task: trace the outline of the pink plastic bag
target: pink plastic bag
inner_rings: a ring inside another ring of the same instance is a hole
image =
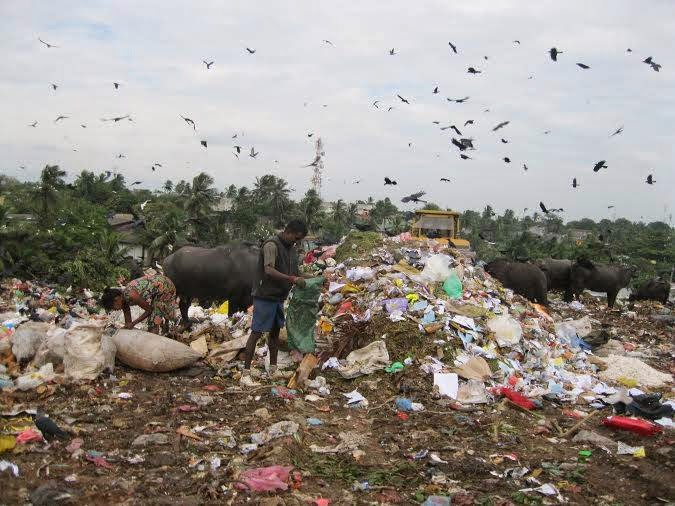
[[[287,490],[288,486],[287,482],[290,471],[294,468],[291,466],[283,466],[276,465],[267,467],[251,469],[241,473],[240,478],[242,484],[249,489],[255,492],[269,492],[279,490]]]
[[[43,437],[41,433],[29,428],[25,430],[16,436],[16,443],[20,444],[24,444],[35,441],[42,441]]]

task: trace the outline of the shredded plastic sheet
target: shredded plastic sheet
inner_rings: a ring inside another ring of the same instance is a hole
[[[323,276],[314,278],[307,279],[305,288],[295,287],[288,306],[286,328],[288,335],[288,339],[289,347],[304,353],[309,353],[314,352],[316,347],[315,338],[315,330],[319,306],[319,299],[324,280]]]

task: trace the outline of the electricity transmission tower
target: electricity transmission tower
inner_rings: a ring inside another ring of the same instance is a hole
[[[321,137],[317,137],[315,145],[316,149],[316,153],[314,162],[310,165],[313,167],[313,173],[311,179],[311,183],[313,188],[319,196],[321,195],[322,177],[322,173],[324,168],[323,159],[325,152],[323,149],[323,145]]]

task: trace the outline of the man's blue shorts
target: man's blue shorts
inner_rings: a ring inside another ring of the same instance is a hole
[[[283,307],[283,302],[259,298],[253,298],[253,305],[252,332],[269,332],[275,327],[282,328],[285,324],[285,319]]]

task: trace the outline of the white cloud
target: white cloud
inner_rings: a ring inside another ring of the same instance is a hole
[[[606,205],[615,204],[617,214],[632,218],[663,219],[664,206],[673,209],[672,128],[675,118],[675,74],[667,52],[675,26],[675,15],[669,2],[650,2],[647,17],[642,6],[629,1],[565,2],[476,1],[459,4],[444,1],[370,3],[358,2],[255,2],[227,4],[213,0],[187,4],[173,0],[158,2],[63,2],[47,4],[36,1],[4,1],[0,7],[0,44],[4,58],[0,87],[4,105],[0,125],[0,167],[9,174],[24,175],[17,166],[26,165],[31,178],[47,163],[58,163],[73,175],[84,169],[104,170],[115,167],[127,177],[157,188],[166,179],[189,179],[202,169],[215,176],[218,186],[252,184],[256,177],[270,171],[285,178],[301,193],[308,187],[311,170],[300,167],[313,160],[313,139],[321,135],[326,149],[324,197],[350,199],[389,196],[396,200],[406,193],[424,189],[432,201],[457,209],[481,209],[487,202],[499,209],[533,209],[540,200],[567,210],[567,218],[606,216]],[[473,160],[462,161],[450,143],[453,131],[441,132],[433,120],[457,125],[464,135],[477,139]],[[231,153],[235,142],[246,151],[253,145],[261,153],[255,161],[243,153],[238,161]],[[132,113],[133,122],[101,123],[100,118]],[[650,55],[664,67],[655,73],[640,60]],[[609,169],[596,175],[590,169],[600,158],[608,160]],[[400,180],[396,190],[381,185],[385,174]],[[547,57],[551,45],[563,51],[556,64]],[[196,134],[178,116],[187,115],[197,122]],[[37,41],[38,36],[61,47],[48,50]],[[464,105],[445,101],[466,95],[472,96]],[[490,129],[504,119],[512,122],[497,133]],[[625,124],[625,133],[610,139],[608,133]],[[469,65],[484,71],[476,77],[465,73]],[[650,172],[658,182],[652,187],[643,183]],[[201,59],[213,59],[216,63],[207,72]],[[457,44],[460,55],[451,54],[447,41]],[[583,186],[575,191],[569,185],[575,176]],[[57,124],[52,121],[61,113],[72,117]],[[581,71],[575,62],[589,63],[591,70]],[[165,166],[154,173],[149,169],[155,161]],[[410,99],[410,106],[399,102],[396,93]],[[48,87],[51,81],[61,85],[55,93]],[[202,138],[210,143],[206,151],[198,143]],[[258,49],[253,56],[244,51],[246,46]],[[440,184],[439,177],[450,177],[453,182]],[[38,129],[25,126],[38,119]],[[469,117],[477,124],[462,127]],[[112,81],[123,83],[116,92]],[[377,98],[381,109],[370,107]],[[399,54],[387,55],[392,46]],[[437,84],[441,93],[430,93]]]

